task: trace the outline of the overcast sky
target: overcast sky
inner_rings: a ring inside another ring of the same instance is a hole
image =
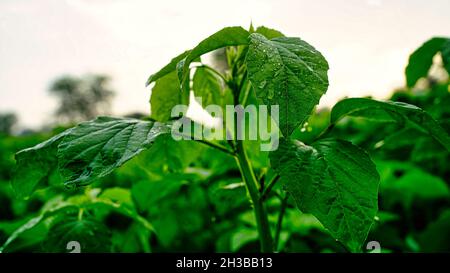
[[[379,98],[384,98],[396,87],[402,86],[404,81],[403,72],[409,53],[432,36],[450,36],[450,1],[446,0],[307,0],[230,0],[224,1],[202,0],[159,1],[131,0],[124,1],[114,0],[0,0],[0,112],[12,111],[18,114],[22,125],[36,127],[49,120],[56,106],[54,98],[47,91],[51,80],[63,74],[105,73],[111,75],[117,95],[113,104],[113,111],[117,114],[139,111],[148,112],[149,90],[145,88],[145,82],[149,74],[156,71],[175,55],[194,46],[202,39],[226,26],[240,25],[247,28],[252,20],[254,25],[264,25],[281,30],[286,35],[300,37],[313,45],[324,54],[330,64],[330,88],[321,101],[321,105],[331,105],[339,98],[346,96],[358,96],[373,94]]]

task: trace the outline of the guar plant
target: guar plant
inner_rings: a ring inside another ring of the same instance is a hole
[[[266,204],[267,198],[276,183],[282,184],[287,196],[281,199],[285,207],[289,196],[293,199],[301,212],[314,215],[336,240],[352,252],[361,251],[377,212],[379,175],[367,152],[346,140],[333,138],[333,129],[339,121],[349,116],[385,121],[403,126],[411,126],[428,134],[450,151],[450,137],[429,114],[417,107],[403,103],[378,101],[366,98],[351,98],[340,101],[333,107],[328,127],[307,144],[297,140],[294,131],[302,129],[328,87],[328,63],[321,53],[308,43],[298,38],[286,37],[280,32],[266,27],[251,28],[247,31],[240,27],[227,27],[200,42],[197,46],[177,56],[159,71],[148,78],[147,85],[154,83],[151,95],[151,116],[144,120],[125,118],[102,117],[79,124],[34,147],[23,150],[16,154],[17,166],[12,184],[18,197],[28,197],[38,188],[48,186],[47,180],[55,173],[63,179],[67,188],[75,188],[91,184],[95,180],[109,174],[146,149],[152,150],[157,143],[171,141],[171,128],[175,121],[172,110],[176,105],[189,104],[190,92],[203,99],[202,104],[231,105],[263,105],[279,107],[279,116],[276,121],[281,136],[278,148],[268,153],[269,161],[253,162],[257,152],[252,146],[254,141],[236,139],[235,129],[231,128],[231,139],[220,141],[198,139],[182,141],[187,146],[199,142],[235,159],[254,211],[259,237],[261,252],[276,252],[281,228],[280,220],[276,226],[269,222]],[[205,54],[221,48],[225,48],[227,63],[226,72],[221,72],[202,62],[201,57]],[[151,229],[151,219],[147,219],[135,211],[97,200],[101,205],[113,207]],[[185,150],[175,150],[169,145],[163,149],[159,148],[146,159],[150,161],[162,160],[159,154],[170,152],[176,162],[177,155],[186,157]],[[61,205],[49,210],[38,219],[65,213]],[[425,75],[412,66],[408,69],[417,78]],[[20,230],[9,238],[5,245],[16,238]],[[52,228],[51,233],[60,230],[61,223]],[[188,155],[194,158],[197,151],[190,151]],[[82,219],[83,210],[79,211],[78,220]],[[76,216],[67,223],[78,221]],[[154,191],[155,196],[165,193]],[[89,223],[85,221],[84,226],[89,228]]]

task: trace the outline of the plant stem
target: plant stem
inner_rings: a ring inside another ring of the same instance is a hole
[[[207,65],[203,64],[203,65],[197,67],[199,67],[204,68],[208,70],[216,75],[221,78],[224,82],[225,83],[227,83],[227,79],[219,72],[213,68]]]
[[[228,154],[232,156],[235,156],[235,153],[224,146],[220,144],[203,139],[193,139],[198,142],[209,146],[223,152]],[[186,135],[184,135],[180,133],[175,133],[179,136],[185,137],[184,136]],[[190,138],[190,136],[188,136],[186,137]]]
[[[260,243],[262,252],[273,252],[272,238],[268,219],[266,211],[263,202],[260,198],[259,191],[259,186],[246,154],[245,150],[243,146],[243,141],[237,141],[237,154],[236,159],[242,175],[243,179],[248,191],[253,204],[254,211],[258,230]]]
[[[196,140],[201,143],[202,143],[211,147],[219,150],[230,155],[235,156],[235,154],[227,148],[226,147],[221,145],[221,144],[216,143],[205,140]]]
[[[282,200],[281,207],[277,222],[275,234],[274,243],[274,248],[276,252],[278,249],[279,239],[282,228],[282,224],[284,216],[286,211],[287,203],[289,195],[287,193],[284,198]]]
[[[273,252],[273,242],[267,213],[265,209],[263,200],[260,197],[260,186],[257,180],[246,153],[243,140],[239,140],[237,136],[240,122],[235,114],[234,123],[234,131],[233,138],[235,153],[235,157],[243,179],[252,202],[260,242],[261,252],[268,253]],[[238,83],[236,81],[238,77],[237,74],[237,60],[231,67],[231,79],[228,83],[228,85],[233,92],[233,96],[234,106],[238,105],[241,91],[246,78],[246,74],[242,82]],[[227,58],[229,55],[227,51]]]
[[[267,199],[271,191],[271,190],[275,184],[276,184],[280,177],[279,175],[275,175],[272,179],[267,185],[267,188],[264,189],[262,195],[261,193],[261,198],[263,201]]]
[[[316,138],[316,139],[320,139],[324,137],[329,134],[334,127],[335,127],[335,123],[333,124],[331,124],[320,133]]]

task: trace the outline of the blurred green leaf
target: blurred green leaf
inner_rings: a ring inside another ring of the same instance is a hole
[[[74,216],[64,216],[57,220],[57,222],[52,224],[47,236],[43,242],[43,248],[48,252],[54,252],[59,253],[70,252],[67,248],[67,244],[72,241],[78,242],[80,245],[80,251],[83,253],[106,253],[111,251],[111,234],[108,228],[102,223],[92,217],[84,217],[82,218]]]
[[[381,179],[380,190],[382,194],[385,198],[384,202],[386,206],[391,206],[398,202],[405,206],[407,208],[411,208],[411,204],[416,198],[429,199],[437,199],[441,198],[445,199],[450,196],[450,192],[445,182],[440,178],[427,173],[416,167],[410,164],[392,161],[377,161],[377,168],[379,171]]]
[[[157,172],[162,174],[170,172],[181,172],[198,158],[206,148],[204,145],[192,140],[182,140],[178,141],[173,139],[171,135],[167,134],[168,135],[163,135],[157,138],[150,149],[146,151],[139,157],[139,161],[147,170]]]
[[[159,201],[164,198],[173,193],[177,192],[183,184],[188,182],[181,177],[183,176],[175,175],[167,175],[163,179],[156,181],[142,181],[133,185],[131,192],[133,200],[140,211],[144,211],[148,210],[151,206],[157,206]]]
[[[30,219],[11,234],[3,245],[0,249],[0,252],[4,252],[14,241],[28,231],[34,228],[40,224],[45,220],[50,217],[60,214],[72,211],[77,210],[76,206],[70,205],[64,203],[60,203],[55,207],[46,211],[45,211],[38,215]]]
[[[421,251],[426,252],[450,252],[450,209],[446,209],[440,216],[436,221],[429,224],[425,231],[420,234],[418,239],[421,247]]]
[[[444,45],[450,40],[442,37],[436,37],[429,40],[411,54],[408,64],[405,71],[407,83],[407,87],[413,87],[419,79],[428,75],[428,72],[433,62],[433,58],[436,54],[442,50]]]
[[[100,199],[106,199],[110,200],[114,202],[117,202],[121,204],[132,206],[133,203],[131,197],[131,193],[129,189],[127,189],[115,187],[116,188],[110,188],[103,191],[99,196]]]
[[[447,41],[443,46],[442,51],[441,49],[441,54],[443,61],[444,66],[447,72],[450,74],[450,39],[447,39]]]
[[[450,138],[447,132],[427,113],[419,107],[406,103],[387,101],[383,102],[365,98],[349,98],[339,102],[332,108],[330,123],[335,124],[341,119],[346,116],[363,117],[376,120],[384,121],[397,122],[401,124],[408,122],[417,128],[422,130],[428,133],[445,147],[450,152]]]
[[[237,252],[238,251],[247,244],[253,242],[257,242],[258,240],[258,234],[256,230],[255,229],[241,228],[240,228],[232,235],[231,240],[231,244],[230,244],[232,253],[233,252]]]

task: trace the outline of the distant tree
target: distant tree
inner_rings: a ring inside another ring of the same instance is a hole
[[[14,127],[18,120],[16,115],[13,113],[0,113],[0,134],[4,134],[9,135],[11,134],[14,128]]]
[[[139,112],[134,112],[124,115],[124,117],[129,118],[139,119],[143,119],[149,115],[146,115],[146,114]]]
[[[59,106],[56,111],[56,115],[59,121],[66,122],[78,122],[76,121],[91,119],[99,115],[108,113],[110,109],[110,102],[114,95],[114,91],[109,88],[109,84],[110,80],[108,76],[102,75],[90,75],[80,78],[72,76],[64,76],[57,79],[51,84],[50,91],[53,95],[57,96],[59,100]]]

